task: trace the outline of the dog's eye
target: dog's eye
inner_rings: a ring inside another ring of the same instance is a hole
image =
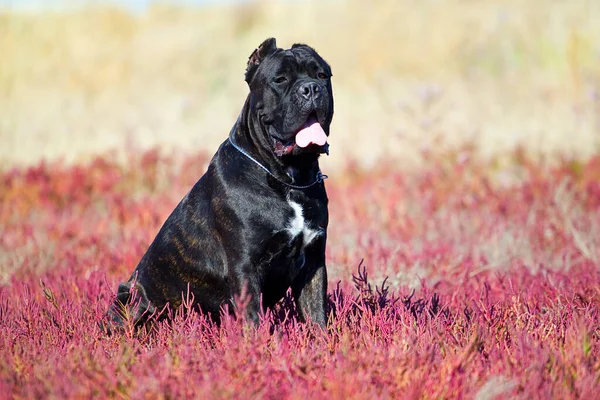
[[[321,72],[322,73],[318,73],[318,78],[322,79],[326,79],[329,77],[326,74]]]
[[[281,84],[279,83],[283,83],[287,81],[287,78],[284,76],[281,76],[277,77],[275,80],[274,79],[275,83]]]

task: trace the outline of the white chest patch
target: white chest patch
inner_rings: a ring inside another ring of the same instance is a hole
[[[290,234],[292,238],[295,238],[302,233],[303,237],[303,247],[308,245],[318,236],[322,233],[320,229],[311,229],[306,222],[303,215],[303,210],[300,204],[296,203],[292,201],[287,201],[294,211],[294,215],[290,221],[287,230]]]

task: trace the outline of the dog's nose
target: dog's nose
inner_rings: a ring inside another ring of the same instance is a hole
[[[321,94],[321,89],[319,85],[317,83],[313,82],[306,82],[308,83],[304,83],[299,86],[298,91],[301,96],[307,100],[313,100],[318,98]]]

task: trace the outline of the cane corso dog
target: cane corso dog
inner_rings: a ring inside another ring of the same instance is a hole
[[[328,200],[318,162],[320,154],[328,152],[328,136],[334,110],[330,67],[314,49],[304,44],[295,44],[288,50],[277,48],[275,38],[264,41],[249,57],[244,77],[250,89],[243,108],[228,137],[220,146],[204,174],[169,216],[128,281],[119,285],[116,298],[108,313],[112,326],[122,324],[128,309],[137,325],[144,324],[152,314],[160,314],[166,307],[176,310],[186,298],[193,299],[193,305],[218,323],[222,309],[236,310],[235,300],[242,292],[246,294],[245,318],[257,324],[262,307],[270,307],[283,298],[290,286],[301,319],[325,326],[327,279],[325,260],[328,219]]]

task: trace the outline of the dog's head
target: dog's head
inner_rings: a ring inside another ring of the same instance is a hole
[[[277,48],[275,39],[271,38],[264,41],[249,57],[245,77],[250,89],[248,106],[251,114],[257,118],[263,132],[267,135],[267,142],[272,144],[274,153],[278,156],[299,154],[308,152],[319,153],[328,152],[328,145],[327,141],[334,108],[331,80],[332,73],[330,67],[314,49],[304,44],[295,44],[288,50]]]

